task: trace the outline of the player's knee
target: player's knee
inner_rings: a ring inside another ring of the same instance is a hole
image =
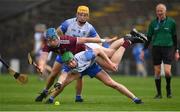
[[[170,76],[171,75],[171,71],[169,70],[165,70],[165,74],[166,76]]]
[[[110,86],[112,88],[116,89],[117,87],[117,85],[112,83]]]
[[[155,75],[160,75],[161,71],[160,73],[160,70],[155,70]]]
[[[115,82],[114,84],[113,81],[110,80],[108,81],[104,84],[112,88],[116,88]]]
[[[51,73],[51,74],[48,79],[53,80],[55,80],[58,74]]]

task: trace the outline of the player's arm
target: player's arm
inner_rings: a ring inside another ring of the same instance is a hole
[[[101,39],[101,38],[97,32],[96,31],[94,27],[92,26],[89,33],[88,37],[98,38]],[[97,43],[100,45],[102,45],[102,43]]]
[[[46,66],[46,64],[48,57],[48,52],[41,52],[40,54],[39,63],[38,64],[40,65],[38,65],[40,69],[40,70],[43,74]]]
[[[103,39],[90,37],[86,38],[88,37],[77,37],[77,44],[90,43],[97,43],[110,42],[113,40],[113,41],[117,39],[114,38],[118,38],[117,37],[110,39]]]
[[[67,21],[64,21],[56,30],[56,31],[58,35],[59,36],[60,36],[64,35],[67,30],[67,29],[69,25]]]
[[[56,31],[58,35],[59,36],[64,35],[64,34],[59,26],[56,30]]]

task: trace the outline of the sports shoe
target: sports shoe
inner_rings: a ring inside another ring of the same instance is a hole
[[[129,33],[133,36],[136,37],[136,36],[140,38],[145,42],[142,43],[144,43],[149,40],[147,38],[143,33],[138,32],[135,28]]]
[[[41,93],[40,94],[38,97],[36,97],[35,101],[38,102],[42,102],[43,99],[47,97],[48,93],[49,92],[44,91]]]
[[[167,94],[167,98],[172,98],[172,95],[171,94]]]
[[[83,102],[83,98],[79,95],[77,95],[75,101],[76,102]]]
[[[44,103],[49,104],[53,104],[54,100],[55,99],[50,99],[50,98]]]
[[[161,99],[162,97],[162,95],[158,94],[156,95],[155,95],[154,99]]]
[[[142,104],[143,103],[141,99],[137,98],[134,98],[133,101],[137,104]]]
[[[81,99],[75,99],[75,102],[83,102],[85,100]]]
[[[126,40],[127,40],[131,42],[131,44],[140,43],[144,43],[145,42],[142,38],[137,36],[133,36],[132,34],[125,34],[127,35],[123,38]]]

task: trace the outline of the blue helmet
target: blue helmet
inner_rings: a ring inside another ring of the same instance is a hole
[[[46,37],[44,37],[48,40],[49,39],[57,39],[58,37],[57,33],[55,28],[48,28],[46,32]]]

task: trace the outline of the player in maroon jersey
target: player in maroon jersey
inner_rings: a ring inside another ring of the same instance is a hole
[[[97,38],[87,38],[83,37],[79,38],[68,36],[63,35],[63,36],[58,37],[58,36],[54,28],[49,28],[46,33],[47,33],[46,36],[47,44],[43,49],[43,51],[40,60],[41,64],[39,66],[40,69],[43,73],[44,65],[45,65],[49,50],[57,53],[60,54],[64,53],[66,51],[70,51],[74,54],[75,54],[81,51],[85,50],[85,45],[82,43],[92,43],[109,42],[110,42],[116,39],[112,38],[114,39],[106,39],[108,40]],[[115,71],[117,70],[117,64],[114,63],[119,63],[122,54],[118,48],[122,45],[125,47],[127,47],[131,44],[136,43],[142,43],[147,39],[143,36],[135,37],[131,35],[124,38],[119,39],[115,42],[114,42],[110,48],[104,48],[100,46],[97,46],[102,49],[103,49],[107,56],[110,57],[113,61],[114,62],[112,66],[107,65],[107,64],[108,63],[104,63],[102,59],[100,62],[97,60],[100,65],[104,67],[103,63],[104,64],[105,64],[106,68],[110,70]],[[50,81],[52,82],[47,82],[47,86],[46,87],[40,95],[36,99],[36,101],[42,101],[47,95],[48,90],[52,85],[54,81]],[[57,62],[62,63],[61,59],[56,59]],[[55,67],[60,70],[61,69],[61,65],[60,67]],[[54,71],[52,70],[51,74],[57,74],[52,72]],[[119,52],[114,52],[117,50],[118,49],[118,51]],[[97,44],[93,45],[96,46],[96,45]],[[53,65],[56,66],[56,64]],[[55,71],[57,71],[57,70],[53,70]],[[57,77],[55,75],[53,76]]]

